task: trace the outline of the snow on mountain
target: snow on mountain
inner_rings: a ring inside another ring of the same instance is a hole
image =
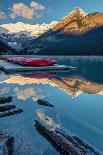
[[[36,38],[51,28],[57,24],[57,21],[53,21],[49,24],[44,24],[46,23],[41,24],[31,25],[32,24],[27,24],[20,22],[14,24],[12,23],[0,25],[0,33],[3,39],[9,43],[7,44],[18,51],[23,49],[27,43],[30,44],[28,43],[32,41],[31,40]]]
[[[88,14],[84,11],[84,10],[78,7],[76,7],[76,9],[70,12],[68,16],[76,14],[80,13],[78,14],[81,15],[81,16],[84,17]]]
[[[14,24],[10,23],[11,24],[5,24],[1,25],[1,26],[9,31],[8,33],[12,33],[25,32],[29,32],[29,36],[30,35],[34,37],[35,36],[36,37],[40,35],[46,31],[51,28],[58,23],[56,22],[58,21],[53,21],[49,24],[44,24],[46,23],[41,24],[31,25],[32,24],[27,24],[20,22]]]
[[[66,19],[71,18],[74,16],[78,16],[79,14],[80,17],[84,17],[88,15],[89,14],[85,12],[85,11],[78,7],[77,7],[72,11],[68,14],[68,15],[61,19],[61,21]]]
[[[66,16],[63,18],[52,28],[54,31],[59,30],[65,27],[65,31],[67,31],[68,28],[71,32],[74,31],[78,31],[79,25],[80,23],[81,25],[81,19],[82,21],[84,17],[85,18],[88,14],[80,8],[77,7],[77,8],[72,11]]]
[[[43,55],[86,55],[90,55],[95,54],[93,55],[102,54],[103,48],[103,13],[95,12],[88,14],[84,12],[81,8],[77,8],[71,12],[66,16],[59,21],[48,33],[45,33],[41,36],[33,41],[29,45],[25,50],[27,53],[27,51],[38,54]]]

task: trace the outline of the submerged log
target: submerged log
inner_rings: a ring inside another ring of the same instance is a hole
[[[7,133],[0,131],[0,153],[3,155],[7,154],[8,155],[12,155],[13,153],[14,137],[8,135]]]
[[[62,135],[68,140],[72,142],[74,146],[75,145],[78,149],[82,150],[85,154],[87,154],[87,150],[89,155],[90,151],[94,153],[95,154],[99,153],[97,150],[88,144],[83,140],[76,136],[65,135],[67,134],[64,133],[59,131],[55,131],[58,133]]]
[[[40,122],[36,120],[35,122],[36,122],[35,126],[38,132],[46,138],[56,149],[56,150],[60,152],[60,154],[67,155],[102,155],[101,153],[91,146],[79,138],[75,136],[72,136],[66,135],[55,130],[52,130],[46,127],[40,123]]]
[[[13,149],[14,141],[14,137],[12,137],[8,138],[8,140],[6,142],[7,149],[8,151],[8,155],[12,155],[13,153]]]
[[[14,105],[9,105],[5,106],[0,106],[0,112],[3,112],[14,109],[17,107]]]
[[[41,99],[40,99],[36,102],[40,105],[49,106],[49,107],[53,107],[55,106],[46,101],[44,101]]]
[[[23,110],[22,109],[18,109],[16,110],[12,110],[5,112],[0,113],[0,118],[13,115],[23,112]]]
[[[0,97],[0,104],[4,104],[7,103],[12,102],[12,97]]]

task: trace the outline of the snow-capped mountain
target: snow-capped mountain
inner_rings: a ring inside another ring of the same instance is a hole
[[[5,24],[1,25],[1,26],[9,31],[8,33],[12,34],[11,33],[27,32],[28,32],[30,36],[37,37],[48,30],[49,29],[53,27],[53,26],[57,24],[57,21],[53,21],[49,24],[44,24],[46,23],[33,25],[31,24],[27,24],[20,22],[14,23],[16,24],[11,23],[9,24]]]
[[[6,24],[0,26],[9,32],[7,32],[1,33],[2,40],[10,46],[18,51],[16,54],[27,54],[38,54],[45,55],[43,54],[50,55],[98,55],[102,54],[103,56],[103,13],[94,12],[89,14],[85,12],[80,8],[76,8],[76,9],[69,13],[68,14],[68,15],[63,18],[58,22],[52,22],[49,24],[45,24],[45,23],[40,25],[38,24],[34,25],[26,24],[20,22],[15,24]]]
[[[53,27],[54,32],[55,31],[63,28],[65,32],[66,31],[67,33],[67,31],[71,32],[76,31],[80,30],[79,29],[80,24],[82,24],[82,20],[87,16],[89,15],[80,8],[76,8],[76,9],[72,11],[66,16],[60,20],[61,21],[57,23],[56,26]]]
[[[74,16],[75,14],[79,14],[79,16],[84,17],[89,13],[87,13],[82,9],[78,7],[76,7],[75,10],[71,11],[68,16],[71,17],[69,16]]]
[[[8,43],[7,44],[18,51],[24,49],[22,48],[26,46],[24,45],[30,42],[28,41],[32,41],[30,40],[35,39],[35,37],[31,37],[28,32],[20,32],[16,33],[5,33],[1,35],[3,39],[4,40]]]
[[[55,21],[53,21],[49,24],[44,24],[46,23],[41,24],[31,25],[32,24],[27,24],[20,22],[13,24],[12,23],[8,24],[4,24],[0,26],[0,34],[3,38],[3,40],[7,41],[9,46],[10,46],[18,51],[23,49],[28,42],[28,45],[30,41],[31,43],[31,40],[36,38],[45,32],[49,29],[56,25],[58,23]]]
[[[100,13],[96,12],[88,14],[84,12],[81,8],[77,8],[71,12],[66,16],[59,21],[51,30],[45,33],[38,38],[31,42],[26,50],[32,53],[36,53],[41,55],[45,54],[46,55],[97,55],[102,54],[103,56],[103,13]]]

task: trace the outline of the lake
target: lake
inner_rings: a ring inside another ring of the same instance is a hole
[[[17,74],[6,75],[1,72],[0,77],[0,96],[13,96],[13,104],[18,108],[24,109],[22,113],[8,117],[0,118],[0,129],[14,136],[15,141],[14,146],[14,155],[55,155],[59,154],[43,136],[39,134],[35,127],[35,120],[37,119],[44,123],[52,128],[56,128],[68,134],[76,135],[83,139],[90,144],[99,150],[103,152],[103,98],[103,57],[85,57],[76,57],[50,56],[52,57],[45,56],[41,56],[44,57],[49,58],[57,60],[61,64],[71,65],[77,67],[77,70],[69,71],[40,72]],[[40,98],[54,105],[54,107],[47,107],[42,105],[38,105],[36,101]]]

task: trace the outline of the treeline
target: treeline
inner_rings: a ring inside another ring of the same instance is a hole
[[[62,33],[61,32],[51,33],[45,35],[45,34],[43,35],[39,38],[33,42],[27,50],[28,50],[33,53],[37,53],[38,55],[103,55],[103,27],[99,27],[97,28],[92,30],[86,33],[78,35],[74,35]],[[36,51],[37,49],[37,52]]]

